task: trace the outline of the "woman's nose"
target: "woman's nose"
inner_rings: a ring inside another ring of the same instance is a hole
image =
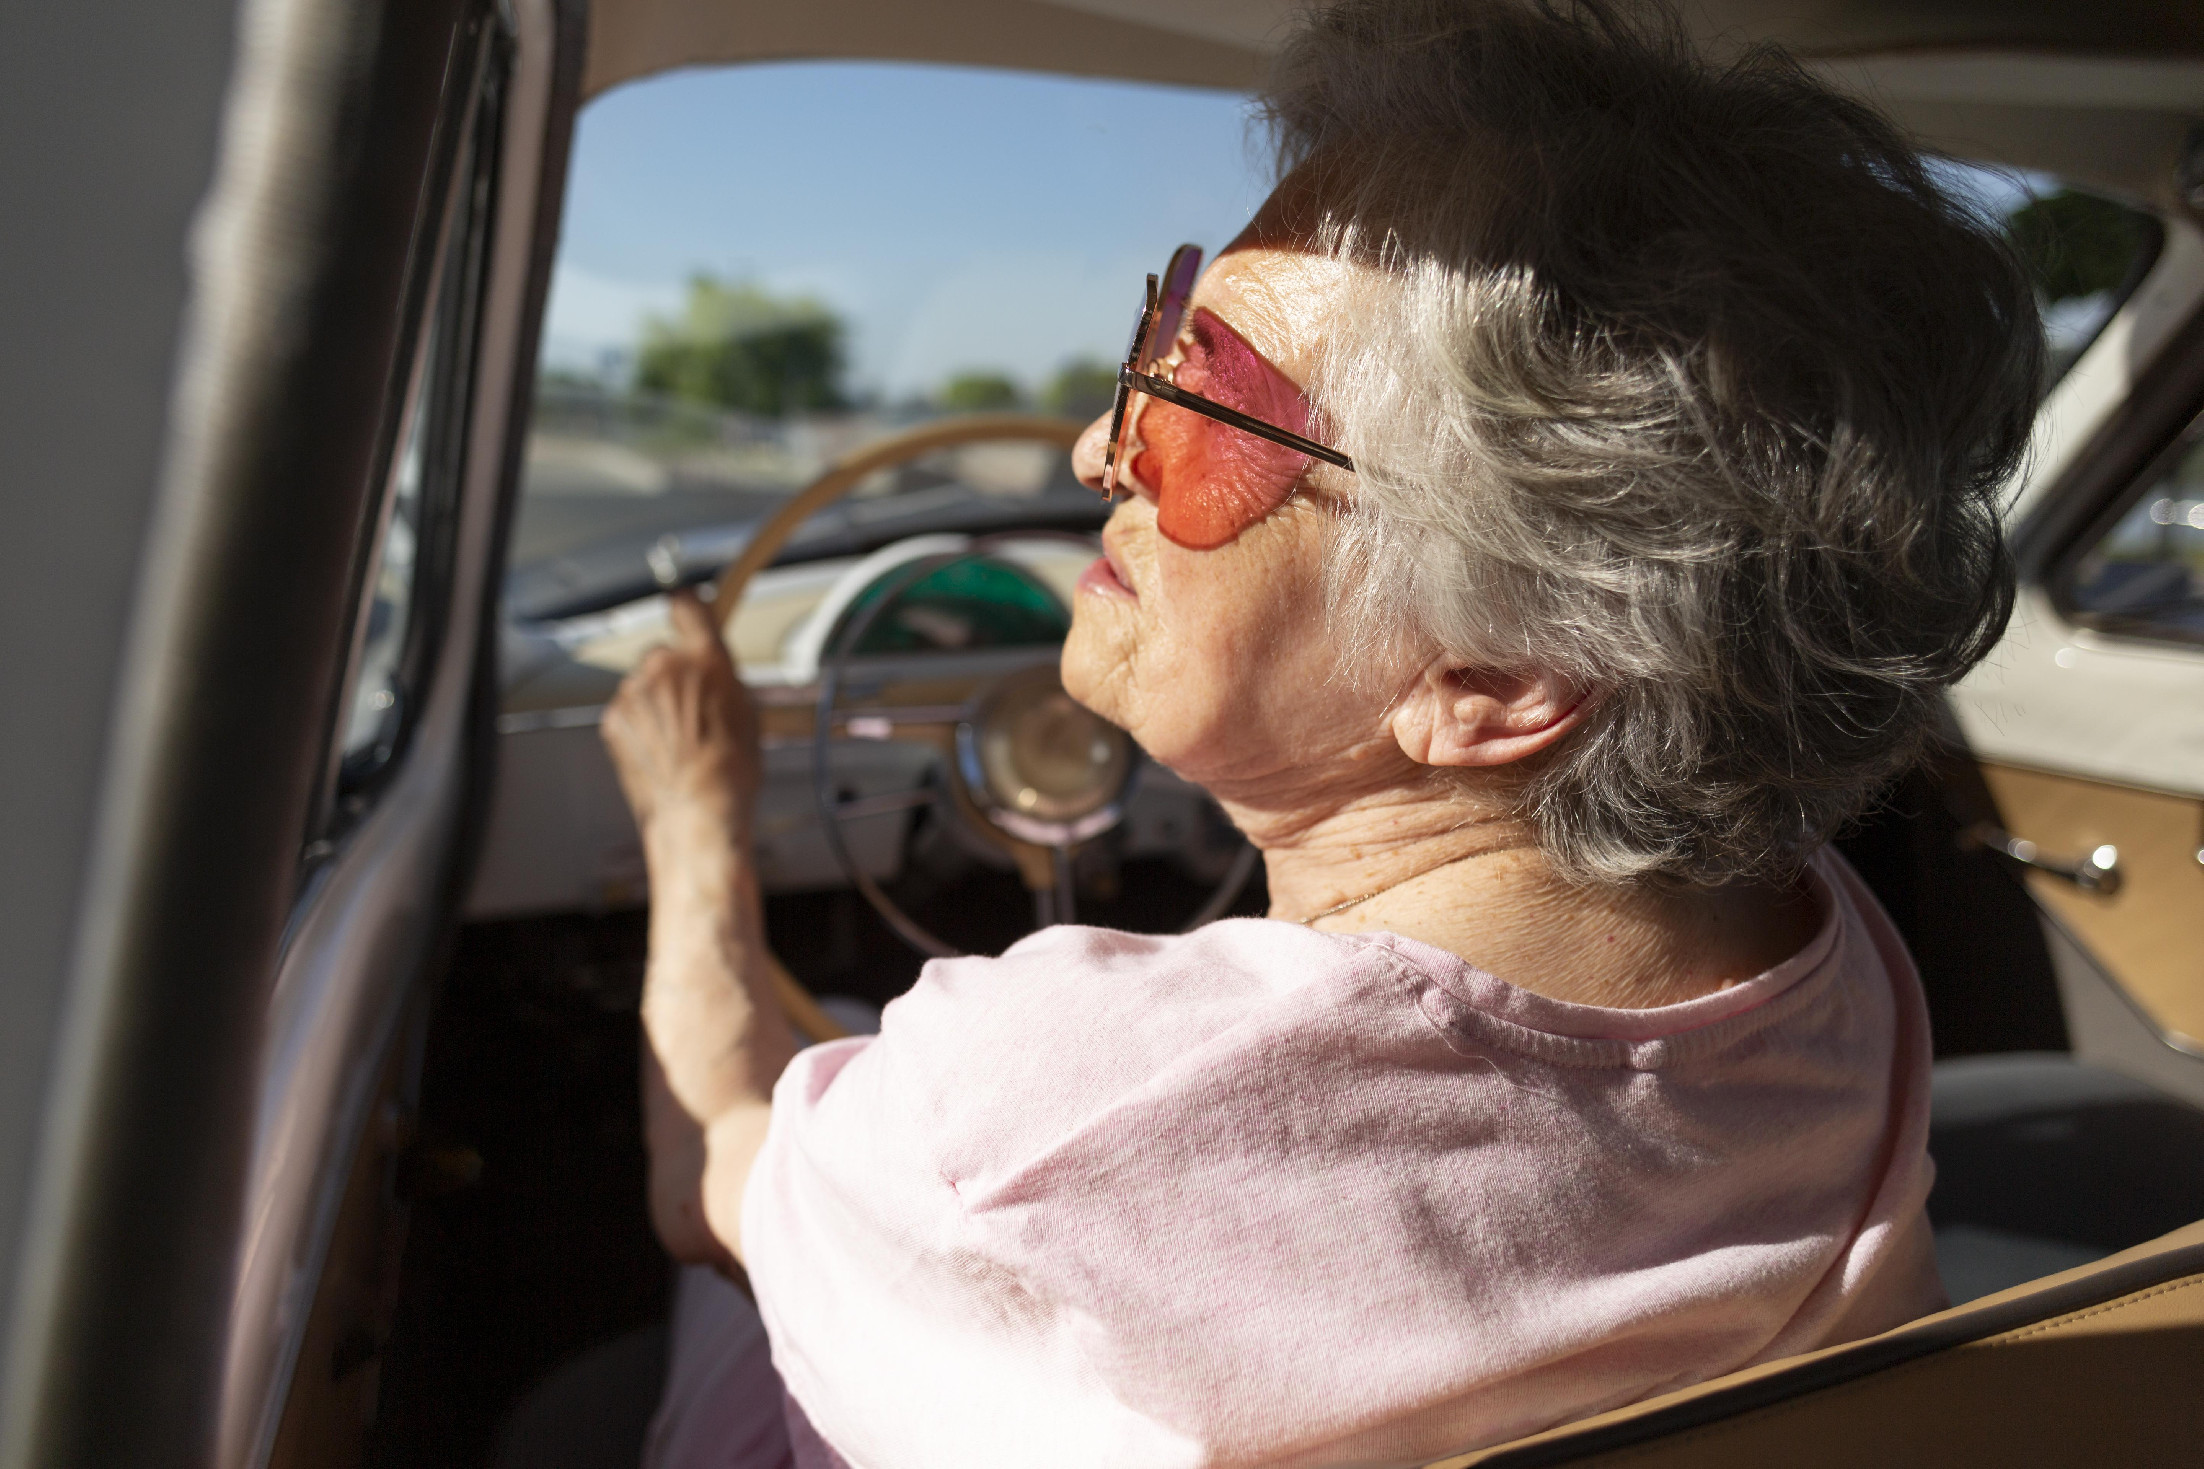
[[[1111,414],[1105,411],[1089,425],[1076,441],[1071,453],[1072,468],[1080,483],[1100,492],[1111,425]]]

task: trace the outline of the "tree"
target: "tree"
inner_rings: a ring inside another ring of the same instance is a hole
[[[810,297],[776,298],[751,285],[725,282],[701,273],[691,279],[684,309],[674,321],[654,316],[645,322],[637,356],[636,383],[640,390],[771,417],[844,407],[845,327],[829,308]]]
[[[1043,389],[1042,403],[1050,412],[1077,419],[1091,419],[1108,410],[1113,402],[1117,379],[1116,367],[1083,357],[1065,364]]]
[[[942,409],[953,412],[989,412],[1015,410],[1023,404],[1023,395],[1018,385],[1006,375],[991,371],[968,371],[949,378],[936,397]]]
[[[2069,189],[2031,199],[2008,218],[2007,229],[2028,264],[2045,299],[2053,303],[2121,288],[2147,244],[2148,222],[2136,211],[2112,201]]]

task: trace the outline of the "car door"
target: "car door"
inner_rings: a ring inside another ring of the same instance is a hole
[[[426,959],[451,910],[492,741],[492,579],[509,496],[516,363],[531,360],[582,49],[581,9],[551,0],[261,0],[123,18],[62,7],[0,47],[0,91],[12,109],[9,268],[0,292],[10,339],[44,349],[9,362],[8,615],[0,625],[11,690],[4,830],[12,885],[0,911],[11,1061],[0,1139],[0,1227],[9,1265],[0,1389],[0,1463],[264,1464],[285,1438],[293,1462],[339,1462],[290,1424],[372,1396],[372,1318],[350,1294],[386,1220],[404,1126],[406,1016],[418,1011]],[[317,1353],[310,1327],[332,1319],[336,1342]]]
[[[2204,240],[2190,211],[2204,199],[2202,150],[2192,152],[2178,192],[2158,209],[2165,236],[2145,280],[2047,403],[2036,468],[2016,502],[2014,544],[2023,582],[2012,628],[1994,655],[1955,692],[1954,707],[1996,810],[1976,812],[1968,835],[2020,866],[2051,930],[2078,1052],[2112,1044],[2073,992],[2088,982],[2077,963],[2116,985],[2131,1033],[2147,1029],[2156,1044],[2116,1045],[2108,1059],[2193,1094],[2200,1069],[2175,1062],[2204,1056],[2204,469]]]

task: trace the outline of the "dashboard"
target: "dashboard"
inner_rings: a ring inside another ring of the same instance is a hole
[[[826,751],[828,786],[842,809],[841,832],[850,860],[875,882],[892,883],[911,860],[914,824],[932,819],[971,857],[1007,868],[1009,857],[955,819],[941,731],[956,724],[996,681],[1057,661],[1077,579],[1099,550],[1089,536],[1039,532],[987,537],[983,555],[923,573],[911,563],[964,551],[974,543],[965,534],[914,535],[870,553],[769,568],[756,577],[724,636],[760,707],[766,772],[755,836],[761,881],[769,894],[849,887],[822,825],[815,760],[821,669],[855,614],[885,595],[895,600],[872,617],[843,662]],[[471,919],[640,905],[647,895],[640,843],[597,732],[601,713],[626,673],[667,636],[666,598],[652,594],[600,611],[541,621],[508,620],[502,634],[498,772],[486,842],[466,908]],[[1125,818],[1107,838],[1121,857],[1168,857],[1194,882],[1215,884],[1231,866],[1238,842],[1202,792],[1151,761],[1139,760],[1124,802]]]

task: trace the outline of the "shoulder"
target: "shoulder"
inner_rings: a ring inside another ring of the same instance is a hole
[[[1115,1108],[1191,1105],[1223,1076],[1290,1079],[1261,1061],[1314,1047],[1353,1052],[1357,1037],[1388,1037],[1379,1047],[1396,1056],[1403,1034],[1442,1044],[1417,1002],[1429,982],[1404,957],[1382,946],[1267,920],[1225,920],[1188,935],[1150,936],[1073,925],[1044,929],[997,957],[968,957],[930,962],[912,991],[887,1006],[879,1035],[812,1048],[799,1056],[775,1093],[775,1131],[849,1161],[891,1149],[943,1179],[999,1175],[1038,1158]]]
[[[998,957],[970,957],[930,962],[911,992],[889,1007],[882,1031],[905,1040],[964,1045],[964,1038],[1061,1033],[1078,1039],[1083,1048],[1186,1046],[1307,990],[1350,981],[1373,963],[1365,946],[1281,922],[1241,918],[1214,923],[1192,934],[1156,936],[1067,924],[1031,935]]]

